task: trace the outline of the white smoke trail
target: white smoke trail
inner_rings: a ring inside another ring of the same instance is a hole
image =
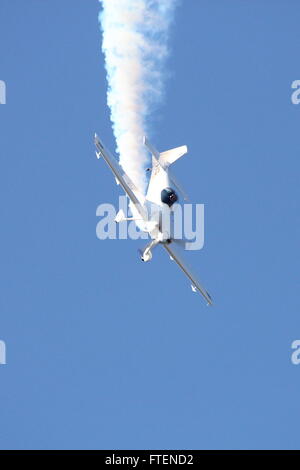
[[[144,167],[147,160],[147,155],[142,144],[142,136],[147,133],[146,122],[154,103],[157,103],[162,93],[165,74],[163,70],[164,61],[167,55],[167,43],[168,29],[173,17],[174,7],[178,0],[99,0],[102,5],[103,9],[99,17],[103,34],[102,50],[105,56],[105,65],[107,73],[108,86],[107,101],[111,111],[111,118],[121,165],[137,185],[144,191],[146,182]]]

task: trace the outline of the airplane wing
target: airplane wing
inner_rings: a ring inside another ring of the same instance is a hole
[[[166,250],[170,256],[170,258],[176,262],[181,269],[186,275],[190,280],[192,284],[191,285],[192,289],[194,292],[199,291],[202,296],[204,297],[207,302],[207,305],[212,305],[212,299],[210,295],[206,290],[198,281],[195,276],[191,273],[190,268],[189,269],[181,256],[177,251],[175,253],[175,249],[171,247],[172,243],[168,244],[164,243],[163,246]]]
[[[111,156],[107,149],[106,150],[96,133],[95,135],[95,145],[97,150],[96,155],[98,159],[102,156],[111,170],[115,177],[117,184],[120,184],[129,198],[135,206],[139,206],[141,210],[141,206],[144,202],[145,198],[140,192],[133,182],[131,181],[129,177],[124,171],[115,158]]]

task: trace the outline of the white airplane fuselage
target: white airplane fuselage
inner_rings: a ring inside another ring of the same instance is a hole
[[[131,211],[136,224],[141,231],[148,233],[153,240],[157,239],[160,242],[167,241],[171,235],[168,231],[163,231],[163,220],[168,220],[171,216],[173,205],[170,200],[170,206],[166,203],[162,201],[162,192],[168,189],[174,198],[174,202],[178,201],[178,196],[175,191],[171,186],[172,184],[169,177],[168,170],[163,169],[160,165],[152,170],[147,193],[142,209],[142,215],[139,207],[131,203],[129,205]]]

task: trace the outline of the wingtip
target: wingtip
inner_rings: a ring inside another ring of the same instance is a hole
[[[208,304],[207,302],[208,307],[209,306],[212,306],[213,305],[213,301],[209,293],[206,291],[207,299]]]

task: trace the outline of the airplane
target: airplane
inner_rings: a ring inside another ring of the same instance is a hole
[[[193,292],[199,292],[204,298],[208,305],[212,305],[212,299],[210,295],[197,279],[182,257],[175,248],[175,244],[182,244],[183,240],[179,240],[174,237],[170,225],[166,231],[163,223],[164,217],[170,216],[174,207],[173,206],[178,200],[187,198],[183,190],[169,171],[169,166],[182,156],[187,153],[187,147],[183,146],[168,150],[164,152],[160,153],[153,147],[146,137],[143,138],[143,143],[152,155],[152,168],[147,169],[151,174],[146,194],[143,194],[126,173],[117,161],[104,146],[96,133],[94,140],[96,148],[96,155],[98,159],[102,156],[115,177],[116,183],[122,187],[130,201],[129,206],[133,217],[126,218],[124,213],[121,209],[116,215],[115,222],[119,223],[126,220],[134,220],[139,229],[150,235],[151,241],[143,250],[139,250],[141,260],[148,263],[152,258],[152,251],[157,245],[161,245],[165,249],[169,255],[171,260],[175,261],[188,278],[189,278]]]

